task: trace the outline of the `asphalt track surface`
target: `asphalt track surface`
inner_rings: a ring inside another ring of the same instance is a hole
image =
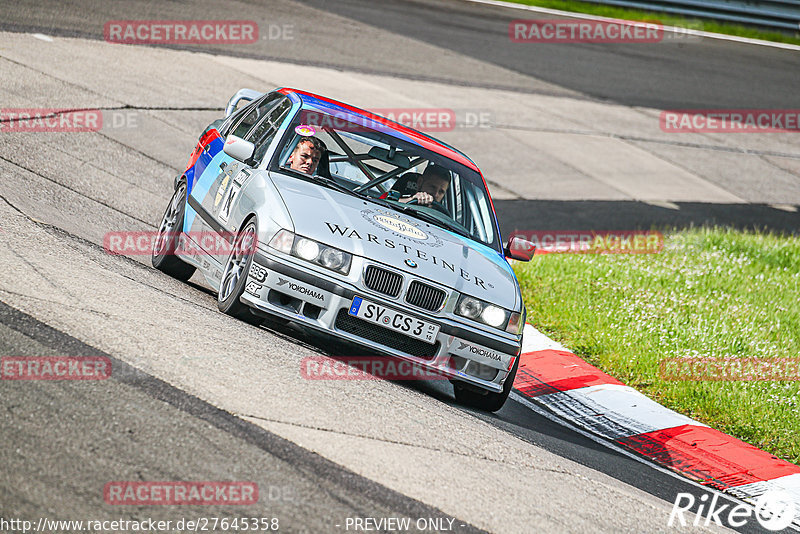
[[[418,79],[442,80],[478,87],[504,87],[524,92],[537,91],[573,94],[630,105],[667,109],[700,108],[793,108],[799,105],[800,53],[715,40],[677,41],[673,46],[562,44],[539,46],[509,46],[508,23],[515,19],[544,19],[553,17],[509,9],[471,4],[456,0],[342,0],[216,2],[205,0],[188,4],[141,1],[112,3],[99,1],[27,2],[6,4],[0,29],[103,39],[102,29],[105,21],[125,19],[212,19],[244,16],[262,26],[292,24],[303,37],[303,43],[267,39],[257,45],[208,45],[199,49],[256,57],[381,73]],[[529,80],[509,80],[477,72],[460,61],[448,61],[449,51],[541,80],[533,86]],[[395,48],[402,38],[430,44],[440,50],[441,58],[430,57],[410,48]],[[340,25],[342,21],[361,22],[381,35],[362,32],[360,27]]]
[[[238,45],[159,45],[165,47],[334,68],[346,72],[372,73],[404,79],[531,94],[552,95],[658,109],[795,109],[800,107],[800,52],[725,41],[684,37],[653,44],[510,44],[507,24],[516,19],[547,19],[547,15],[452,0],[313,0],[299,3],[286,0],[218,2],[203,0],[189,4],[140,1],[117,3],[83,1],[6,3],[0,30],[102,39],[104,23],[111,20],[176,19],[228,19],[239,15],[258,22],[262,38],[258,43]],[[516,229],[642,229],[723,224],[742,229],[765,229],[794,234],[800,225],[798,212],[777,210],[764,201],[745,198],[746,202],[674,202],[670,209],[644,201],[581,197],[579,192],[575,198],[541,199],[525,194],[521,200],[495,198],[501,229],[506,234]],[[768,198],[778,197],[773,181],[762,178],[771,168],[750,167],[745,163],[733,163],[720,174],[742,172],[740,191],[764,192]],[[777,202],[798,205],[798,152],[790,151],[792,172],[777,189],[786,189],[786,198]],[[716,155],[712,155],[700,168],[713,169]],[[759,145],[743,149],[749,153],[758,153]],[[286,27],[291,28],[290,39],[283,38]],[[524,122],[513,127],[526,129]]]
[[[88,151],[55,140],[27,137],[0,139],[3,251],[0,260],[0,351],[4,355],[109,355],[116,369],[111,379],[101,383],[3,383],[0,398],[0,517],[79,519],[113,517],[177,519],[194,516],[278,516],[286,532],[335,532],[346,516],[454,518],[455,531],[527,532],[541,528],[565,532],[666,530],[666,513],[678,492],[703,493],[692,485],[607,448],[511,400],[496,416],[473,412],[455,404],[447,387],[432,383],[332,384],[321,391],[287,381],[302,355],[337,354],[323,343],[291,328],[271,324],[255,329],[218,314],[212,294],[199,283],[178,284],[139,262],[102,253],[102,232],[135,224],[152,227],[169,196],[170,171],[184,164],[171,158],[192,148],[158,138],[166,147],[145,148],[93,139]],[[132,2],[120,6],[101,2],[3,5],[0,30],[101,39],[103,22],[116,19],[216,19],[243,12],[261,22],[313,28],[302,43],[264,42],[261,50],[208,47],[210,52],[269,59],[471,87],[498,88],[658,107],[797,107],[798,54],[713,41],[642,51],[613,47],[552,46],[545,54],[508,53],[506,27],[518,13],[455,2],[344,2],[312,2],[159,4]],[[111,480],[254,480],[268,497],[252,508],[109,508],[98,489]],[[797,215],[745,204],[730,208],[715,204],[711,217],[733,225],[764,225],[789,231],[796,229]],[[48,76],[33,75],[16,84],[4,75],[3,90],[30,99],[63,83],[67,100],[76,87]],[[511,218],[533,209],[566,219],[583,200],[561,201],[505,200]],[[167,103],[161,121],[184,124],[187,137],[195,136],[216,112],[194,109],[183,115]],[[132,178],[126,164],[144,162],[141,174],[159,177],[157,184],[136,183],[148,191],[121,206],[117,199]],[[98,180],[97,169],[86,160],[99,154],[111,176],[84,187],[81,178]],[[485,74],[449,57],[451,51],[481,60]],[[324,13],[360,22],[358,28],[325,24]],[[679,225],[709,218],[708,206],[700,204],[691,218],[676,219]],[[439,58],[415,54],[415,41],[440,49]],[[497,79],[492,65],[520,73],[522,77]],[[76,89],[108,98],[106,88],[89,85]],[[643,221],[661,208],[636,204],[629,208],[646,210]],[[477,474],[467,487],[458,465]],[[403,472],[429,475],[416,481],[397,478]],[[267,363],[249,354],[269,346]],[[146,78],[147,60],[129,67]],[[610,217],[621,203],[596,206]],[[210,339],[197,341],[196,324]],[[504,495],[507,485],[525,495]]]

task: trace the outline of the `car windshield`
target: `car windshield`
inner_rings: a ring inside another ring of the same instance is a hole
[[[295,118],[283,140],[283,149],[276,152],[273,168],[307,175],[313,167],[308,162],[312,155],[316,165],[312,175],[327,182],[331,181],[354,193],[370,197],[393,208],[499,250],[499,237],[496,232],[491,204],[482,178],[477,172],[457,162],[386,133],[368,127],[373,122],[355,115],[335,116],[311,110],[301,110]],[[314,148],[315,143],[324,149],[322,156]],[[428,193],[420,198],[412,198],[419,192]]]

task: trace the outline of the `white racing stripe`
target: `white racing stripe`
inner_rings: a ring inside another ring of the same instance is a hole
[[[633,23],[638,22],[587,14],[513,3],[497,0],[465,0],[471,2],[481,4],[546,14],[587,20],[622,23]],[[672,26],[662,25],[664,31],[673,33],[735,42],[753,45],[770,47],[789,50],[800,51],[800,46],[786,43],[775,42],[717,33]]]

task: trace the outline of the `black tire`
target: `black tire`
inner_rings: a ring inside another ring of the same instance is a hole
[[[186,182],[181,179],[166,209],[160,225],[157,238],[154,244],[151,258],[153,267],[181,281],[187,281],[194,273],[197,268],[184,262],[175,253],[183,227],[187,189]]]
[[[244,291],[247,278],[254,254],[252,243],[255,242],[257,232],[255,219],[250,218],[243,226],[237,235],[234,245],[225,265],[218,293],[218,309],[226,314],[253,325],[259,325],[264,320],[251,312],[249,307],[241,302],[240,298]]]
[[[493,392],[478,392],[466,388],[459,382],[453,380],[454,393],[457,401],[470,407],[490,412],[495,412],[501,409],[505,403],[513,387],[513,383],[516,375],[519,363],[519,357],[517,357],[511,372],[505,381],[502,392],[497,393]]]

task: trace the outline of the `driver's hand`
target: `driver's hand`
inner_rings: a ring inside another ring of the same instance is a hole
[[[404,199],[399,200],[402,203],[407,203],[413,200],[417,200],[418,205],[424,205],[426,206],[431,204],[434,200],[433,196],[426,192],[420,191],[411,197]]]

